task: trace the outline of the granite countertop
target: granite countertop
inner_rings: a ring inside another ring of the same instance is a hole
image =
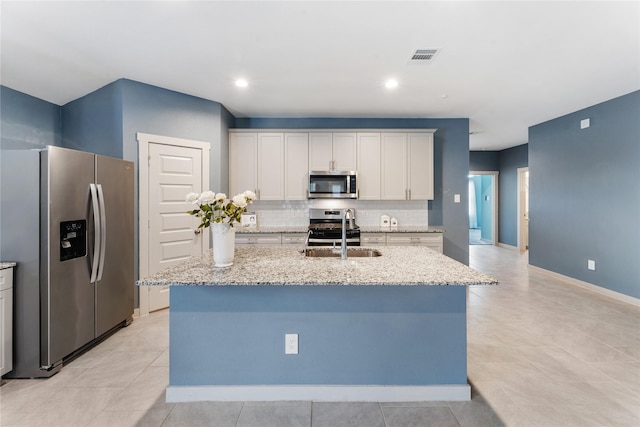
[[[392,227],[368,226],[359,226],[362,233],[428,233],[444,233],[445,230],[440,226],[431,226],[409,225],[403,225],[405,226]]]
[[[298,248],[269,246],[258,246],[254,247],[236,247],[234,265],[223,268],[215,268],[213,264],[211,250],[205,256],[192,258],[179,265],[138,281],[136,285],[171,285],[175,286],[186,285],[230,286],[237,285],[358,285],[362,286],[385,285],[389,286],[474,285],[496,285],[497,280],[471,269],[465,265],[425,247],[374,247],[382,253],[381,257],[365,258],[349,258],[343,261],[339,258],[325,258],[303,257]]]
[[[411,233],[415,232],[424,233],[444,233],[444,228],[437,226],[406,225],[395,228],[384,228],[377,226],[360,226],[361,233]],[[276,233],[306,233],[308,230],[308,225],[302,226],[267,226],[245,227],[235,227],[236,233],[240,234],[249,233],[263,234]]]
[[[0,270],[15,267],[17,264],[15,262],[0,262]]]
[[[243,226],[234,227],[237,234],[248,233],[258,233],[262,234],[277,233],[307,233],[308,229],[308,225],[294,226],[258,226],[252,227],[241,227]]]

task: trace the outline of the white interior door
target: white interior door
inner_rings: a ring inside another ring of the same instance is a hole
[[[185,195],[190,192],[199,193],[208,188],[209,172],[208,164],[209,156],[209,144],[163,137],[151,137],[144,141],[145,149],[140,152],[146,151],[147,168],[140,168],[140,217],[141,221],[140,258],[140,276],[144,277],[173,266],[192,256],[200,256],[209,245],[208,234],[197,229],[200,220],[186,213],[193,207],[185,202]],[[140,315],[169,306],[169,287],[149,286],[143,298],[144,290],[140,291]],[[145,222],[147,226],[147,233],[142,233]]]

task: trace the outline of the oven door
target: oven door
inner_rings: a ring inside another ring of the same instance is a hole
[[[337,248],[341,247],[341,238],[334,239],[330,238],[310,238],[308,242],[308,246],[324,246],[337,247]],[[352,237],[347,239],[347,246],[360,246],[360,237]]]

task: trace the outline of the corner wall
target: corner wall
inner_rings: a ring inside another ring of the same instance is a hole
[[[530,206],[530,264],[636,298],[640,298],[640,195],[638,173],[640,164],[640,90],[529,128]],[[590,118],[590,128],[580,129],[580,120]],[[595,260],[596,271],[587,270],[588,259]]]
[[[516,247],[518,246],[517,238],[518,220],[519,216],[518,211],[518,177],[517,168],[528,167],[528,144],[518,146],[503,150],[498,152],[499,178],[499,204],[498,211],[499,233],[499,241],[504,244]]]

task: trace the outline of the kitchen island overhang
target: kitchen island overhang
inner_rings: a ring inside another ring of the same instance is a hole
[[[170,380],[166,398],[171,402],[214,400],[219,401],[250,400],[385,401],[470,400],[470,388],[467,383],[466,342],[466,285],[492,285],[495,280],[427,248],[405,247],[379,247],[382,257],[346,259],[306,258],[293,248],[271,247],[236,248],[235,266],[222,269],[213,268],[210,253],[138,282],[139,285],[171,285],[170,346]],[[299,354],[285,354],[285,334],[298,334]]]

